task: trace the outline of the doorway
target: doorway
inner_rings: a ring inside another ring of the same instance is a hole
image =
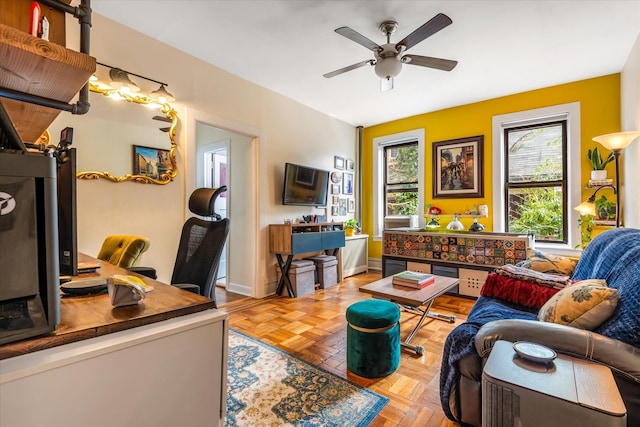
[[[219,141],[201,145],[202,156],[197,160],[203,164],[203,173],[204,187],[213,188],[218,188],[229,183],[228,168],[229,160],[229,148],[230,138]],[[226,288],[227,276],[227,250],[228,242],[225,242],[218,270],[218,276],[216,280],[216,285]],[[223,218],[227,218],[229,194],[224,192],[215,202],[214,211]]]
[[[225,215],[230,219],[230,231],[225,247],[224,260],[219,269],[219,278],[224,277],[225,289],[229,292],[254,297],[260,293],[256,283],[259,272],[258,253],[259,227],[260,219],[258,214],[260,202],[256,197],[259,193],[256,187],[260,185],[256,166],[259,158],[258,154],[262,133],[216,116],[189,109],[187,124],[187,133],[186,152],[191,153],[187,158],[186,170],[191,172],[186,175],[186,197],[198,187],[216,187],[225,183],[228,189],[225,197],[219,197],[218,202],[221,206],[216,205],[216,212],[225,211]]]

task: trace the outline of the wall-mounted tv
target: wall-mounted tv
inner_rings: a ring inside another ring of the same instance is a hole
[[[294,164],[290,163],[286,163],[285,168],[283,194],[283,205],[314,206],[326,206],[329,180],[329,171]]]

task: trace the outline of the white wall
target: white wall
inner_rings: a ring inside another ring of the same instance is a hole
[[[631,51],[621,74],[621,113],[622,117],[621,130],[626,131],[640,131],[640,34]],[[637,184],[640,180],[640,144],[640,138],[638,138],[622,153],[623,163],[623,199],[622,203],[624,223],[625,227],[640,228],[640,198]]]
[[[262,297],[275,289],[275,261],[268,251],[266,224],[280,222],[284,219],[319,212],[314,209],[284,206],[280,204],[283,166],[289,161],[327,169],[332,169],[334,154],[355,159],[355,128],[351,126],[228,73],[101,16],[94,13],[91,34],[91,55],[101,62],[161,81],[169,83],[168,89],[177,99],[175,106],[181,119],[178,128],[178,176],[174,182],[163,186],[132,183],[115,183],[104,180],[78,182],[79,250],[96,255],[105,235],[117,233],[143,234],[151,238],[151,248],[144,256],[143,263],[157,268],[160,280],[168,281],[172,272],[181,227],[186,215],[184,203],[190,182],[195,183],[195,152],[186,152],[186,138],[189,110],[199,111],[259,130],[261,150],[255,152],[253,162],[256,168],[254,189],[264,189],[264,195],[251,195],[250,200],[265,200],[257,208],[260,226],[255,229],[257,253],[238,260],[248,269],[255,270],[255,283],[244,284],[253,290],[253,296]],[[112,150],[113,141],[121,140],[120,129],[123,122],[115,121],[106,128],[87,123],[88,131],[78,129],[74,145],[79,151],[79,171],[90,167],[110,171],[132,162],[130,154]],[[64,126],[80,126],[80,120],[89,122],[91,116],[74,117],[64,111],[50,128],[54,140]],[[67,16],[67,45],[77,50],[77,20]],[[153,137],[135,132],[140,145],[154,145],[157,138],[163,136],[158,132]],[[89,164],[88,157],[97,157],[104,161],[104,165],[94,166]],[[109,147],[105,155],[93,156],[100,148]],[[196,41],[196,43],[219,43],[225,40]],[[156,124],[149,120],[149,124],[153,130]]]

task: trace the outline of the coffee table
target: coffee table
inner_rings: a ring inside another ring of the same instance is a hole
[[[456,318],[454,315],[446,315],[430,311],[432,304],[436,298],[459,284],[459,279],[441,276],[436,275],[434,283],[421,289],[412,289],[408,287],[403,287],[392,284],[392,275],[363,286],[359,288],[360,291],[372,295],[374,298],[385,299],[395,303],[404,310],[421,316],[414,328],[408,336],[405,341],[401,342],[402,346],[413,350],[416,354],[420,355],[424,354],[424,346],[410,344],[410,342],[424,322],[427,317],[454,323]]]

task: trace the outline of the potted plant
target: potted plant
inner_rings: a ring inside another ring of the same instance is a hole
[[[358,222],[353,218],[352,218],[345,221],[344,220],[343,226],[345,233],[346,236],[352,236],[354,233],[355,228],[358,226]]]
[[[610,201],[603,195],[594,202],[596,209],[596,214],[597,212],[596,219],[615,219],[616,215],[616,204],[614,201]]]
[[[587,157],[590,162],[592,166],[591,179],[595,181],[601,181],[606,179],[607,175],[605,168],[607,164],[614,160],[614,154],[610,153],[608,157],[604,161],[597,147],[596,146],[593,150],[589,149],[587,155]]]

